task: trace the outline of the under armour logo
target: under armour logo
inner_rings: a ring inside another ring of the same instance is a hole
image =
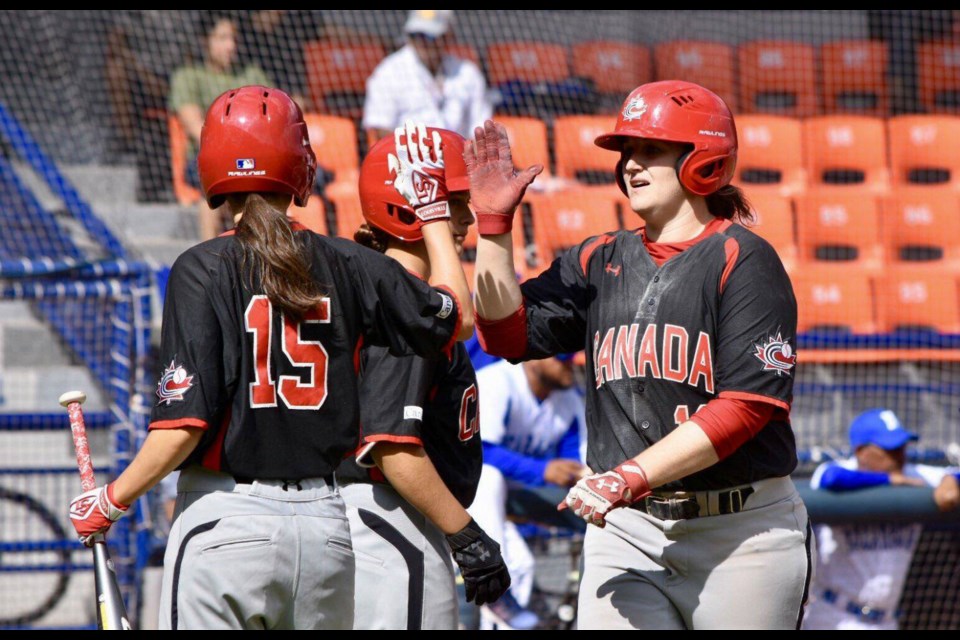
[[[491,555],[489,551],[484,548],[483,549],[479,555],[479,560],[483,561],[487,560]]]
[[[610,481],[603,479],[596,484],[597,488],[602,490],[608,488],[613,492],[618,492],[619,483],[616,481]]]
[[[605,272],[612,273],[615,277],[619,277],[622,267],[622,266],[613,267],[610,263],[606,263]]]

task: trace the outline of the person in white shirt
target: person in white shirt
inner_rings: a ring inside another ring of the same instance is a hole
[[[556,487],[560,496],[589,471],[582,462],[585,438],[584,398],[574,385],[573,354],[518,364],[502,360],[477,371],[480,425],[484,462],[476,497],[468,511],[500,546],[512,578],[512,587],[498,602],[486,608],[497,624],[516,629],[530,629],[538,623],[537,617],[527,609],[532,591],[534,575],[534,557],[514,523],[507,519],[507,498],[510,489]],[[550,500],[550,507],[558,500]]]
[[[922,524],[878,523],[817,526],[818,560],[811,600],[803,624],[803,629],[898,629],[897,610],[913,555],[922,531]],[[905,429],[891,410],[874,409],[858,415],[851,424],[849,435],[853,458],[821,464],[811,479],[811,488],[840,492],[885,485],[933,487],[933,499],[940,511],[951,511],[960,504],[960,493],[956,469],[905,463],[907,443],[919,437]]]
[[[431,126],[452,130],[467,138],[472,138],[474,128],[493,116],[493,108],[487,94],[487,85],[479,68],[472,62],[447,54],[446,50],[452,39],[453,10],[413,10],[405,25],[407,44],[383,60],[367,80],[362,127],[376,140],[390,134],[407,119]]]

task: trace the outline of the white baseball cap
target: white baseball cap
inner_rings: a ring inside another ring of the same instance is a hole
[[[409,15],[405,25],[405,32],[408,34],[421,34],[436,38],[442,36],[448,31],[453,18],[453,10],[412,10]]]

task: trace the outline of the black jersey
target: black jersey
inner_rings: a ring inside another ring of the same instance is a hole
[[[244,267],[238,240],[229,234],[195,246],[178,258],[171,271],[164,310],[161,352],[162,369],[150,429],[192,426],[207,429],[200,444],[185,464],[198,464],[243,478],[292,479],[330,475],[346,453],[356,447],[359,418],[357,360],[361,343],[380,345],[399,355],[415,352],[429,357],[451,348],[460,324],[456,299],[407,273],[398,263],[357,244],[300,230],[295,237],[306,247],[312,274],[325,299],[299,323],[282,315],[256,287],[257,276]]]
[[[416,444],[423,447],[448,489],[466,509],[475,497],[482,467],[482,444],[479,436],[478,393],[474,369],[464,345],[457,344],[450,360],[443,356],[427,358],[417,356],[395,357],[382,347],[365,348],[361,357],[361,426],[362,432],[361,463],[370,464],[369,447],[377,442],[386,441]],[[379,470],[361,467],[352,455],[338,468],[337,477],[346,482],[386,482]]]
[[[649,254],[638,231],[622,231],[589,239],[561,255],[544,274],[521,285],[527,320],[527,349],[524,359],[541,358],[586,347],[588,372],[586,415],[588,430],[588,466],[596,472],[605,472],[660,440],[715,397],[762,400],[777,407],[769,424],[725,460],[665,488],[693,490],[716,489],[789,474],[796,466],[796,443],[788,420],[792,393],[797,308],[790,281],[774,249],[765,241],[740,225],[724,222],[711,234],[658,267]]]

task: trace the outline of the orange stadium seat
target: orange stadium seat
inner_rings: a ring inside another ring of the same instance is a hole
[[[779,116],[758,115],[740,115],[736,119],[739,147],[734,182],[746,190],[748,195],[760,192],[770,192],[787,197],[804,192],[806,188],[806,174],[803,162],[802,126],[799,120]]]
[[[797,266],[798,254],[794,226],[794,218],[791,199],[773,194],[765,194],[761,193],[749,196],[754,218],[753,223],[745,226],[769,242],[777,252],[789,273]]]
[[[816,56],[814,46],[797,42],[773,40],[746,43],[739,47],[740,108],[745,112],[766,112],[789,116],[803,117],[818,113],[818,100],[816,90]]]
[[[618,155],[595,145],[594,141],[597,136],[613,130],[617,120],[612,116],[568,116],[556,118],[554,122],[554,147],[557,176],[572,179],[592,184],[612,184],[615,180],[614,176]]]
[[[359,156],[357,148],[357,130],[353,121],[343,117],[310,113],[303,116],[307,124],[311,146],[317,158],[318,165],[334,174],[336,181],[348,180],[355,181],[359,166]]]
[[[836,115],[810,118],[803,122],[807,173],[811,188],[823,186],[850,186],[861,190],[865,188],[875,194],[886,194],[890,186],[887,149],[886,124],[884,120],[875,117],[852,115]]]
[[[623,42],[599,40],[580,43],[572,47],[574,75],[585,78],[593,82],[597,91],[603,93],[618,94],[621,100],[631,91],[639,85],[651,81],[651,58],[649,50],[645,46]]]
[[[309,97],[314,107],[320,110],[357,119],[362,115],[362,106],[366,80],[387,53],[381,44],[371,43],[347,43],[339,41],[322,41],[307,42],[304,47],[304,57]]]
[[[926,268],[908,267],[897,267],[874,279],[874,285],[877,295],[877,307],[880,330],[886,332],[901,330],[932,330],[944,333],[960,333],[960,303],[958,299],[956,278],[951,274]]]
[[[887,123],[890,141],[890,160],[892,171],[892,181],[894,185],[922,184],[928,186],[940,185],[960,189],[960,147],[957,143],[960,138],[960,117],[944,115],[904,115],[891,118]]]
[[[349,192],[346,188],[328,197],[333,207],[336,229],[331,231],[331,235],[352,240],[355,232],[365,221],[363,217],[357,186],[354,182],[353,191]]]
[[[326,215],[326,210],[322,199],[314,194],[309,200],[306,207],[298,207],[292,204],[288,212],[289,216],[303,225],[313,232],[323,235],[329,235],[329,230]]]
[[[887,69],[887,44],[877,40],[840,40],[822,45],[821,50],[823,93],[826,113],[843,112],[885,117],[889,112],[889,91],[886,77]]]
[[[446,46],[446,53],[455,57],[472,62],[479,66],[480,64],[480,58],[476,48],[471,45],[462,43],[454,43]]]
[[[893,264],[925,265],[939,269],[946,269],[955,273],[960,272],[960,197],[951,191],[914,187],[903,187],[884,200],[882,233],[888,261]]]
[[[960,42],[933,42],[919,44],[917,52],[917,67],[919,74],[919,96],[921,105],[926,111],[934,113],[960,113]]]
[[[493,85],[514,81],[533,83],[544,82],[560,82],[570,77],[570,69],[565,48],[561,45],[532,42],[502,42],[489,45],[486,55],[488,81]]]
[[[863,271],[846,267],[817,265],[802,268],[791,274],[792,283],[798,306],[798,332],[805,332],[815,330],[843,330],[859,334],[875,334],[878,328],[875,318],[874,303],[870,278]]]
[[[738,108],[735,84],[735,75],[734,52],[732,47],[723,43],[703,41],[671,41],[657,45],[654,49],[655,77],[659,80],[679,79],[697,83],[716,93],[725,101],[732,111],[736,112]]]
[[[505,126],[510,142],[514,165],[518,168],[525,168],[534,164],[542,164],[545,168],[545,174],[550,175],[550,159],[546,124],[540,119],[530,117],[508,116],[497,116],[497,122]]]
[[[185,178],[186,172],[188,140],[187,135],[176,115],[169,115],[167,121],[170,150],[171,168],[174,194],[179,204],[186,206],[194,204],[201,199],[201,192],[187,183]]]
[[[546,269],[561,250],[577,245],[589,237],[620,229],[617,201],[623,197],[616,188],[594,187],[581,187],[558,192],[536,200],[531,207],[534,240],[538,254],[538,270]]]
[[[797,236],[802,262],[832,262],[837,265],[857,266],[876,273],[882,266],[882,246],[880,240],[880,226],[879,205],[876,198],[853,190],[823,189],[797,198]]]

